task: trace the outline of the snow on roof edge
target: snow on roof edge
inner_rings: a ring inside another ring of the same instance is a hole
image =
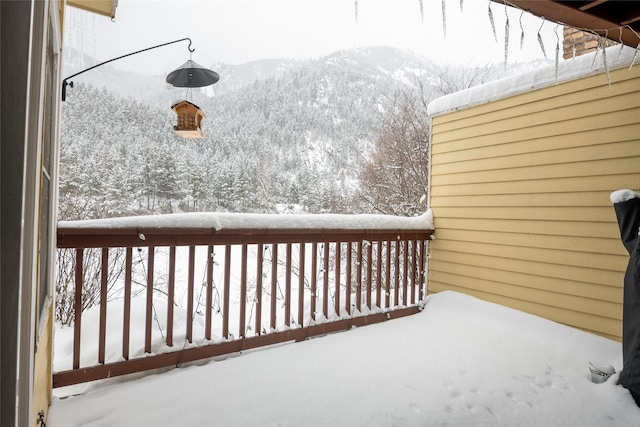
[[[487,103],[519,94],[578,79],[611,71],[631,65],[637,52],[636,48],[617,45],[606,49],[606,56],[599,51],[584,55],[568,60],[564,60],[558,63],[557,80],[555,64],[477,86],[437,98],[428,104],[427,112],[429,117],[433,117]]]
[[[328,214],[294,214],[290,215],[276,214],[222,213],[206,212],[124,217],[104,219],[73,221],[61,221],[57,224],[59,228],[88,229],[150,229],[169,228],[180,229],[195,228],[220,230],[225,229],[325,229],[366,230],[383,229],[414,230],[433,230],[433,216],[430,209],[418,217],[402,217],[389,215],[367,214],[348,215]]]

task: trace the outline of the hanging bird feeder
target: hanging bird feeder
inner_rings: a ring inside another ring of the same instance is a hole
[[[208,86],[217,82],[220,77],[217,73],[196,63],[191,58],[166,76],[166,82],[175,87],[187,88],[188,94],[192,88],[196,88]],[[184,138],[205,138],[201,128],[201,121],[205,116],[203,111],[195,104],[187,100],[181,100],[170,107],[176,112],[178,121],[174,128],[177,134]],[[191,53],[194,51],[188,48]]]
[[[174,129],[178,135],[184,138],[196,138],[203,139],[204,135],[201,129],[201,122],[204,117],[206,117],[203,111],[196,105],[188,101],[184,100],[175,104],[171,107],[176,113],[178,117],[177,125],[174,126]]]

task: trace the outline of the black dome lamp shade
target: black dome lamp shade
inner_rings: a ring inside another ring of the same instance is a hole
[[[167,75],[166,80],[167,82],[175,87],[184,87],[189,88],[209,86],[217,82],[220,78],[219,74],[189,59],[182,65]]]

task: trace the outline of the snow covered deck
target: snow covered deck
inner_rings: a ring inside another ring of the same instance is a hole
[[[91,426],[217,425],[224,426],[520,426],[630,426],[639,424],[640,412],[627,390],[616,385],[617,374],[601,385],[589,380],[588,362],[600,362],[621,369],[621,347],[619,343],[540,318],[454,292],[444,292],[427,297],[425,309],[417,315],[263,351],[246,352],[239,356],[127,381],[119,379],[55,390],[47,423],[48,427]],[[66,344],[62,339],[56,343],[56,354]]]

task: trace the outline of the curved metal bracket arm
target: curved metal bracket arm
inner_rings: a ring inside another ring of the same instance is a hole
[[[190,38],[184,38],[172,41],[140,50],[117,57],[103,62],[93,66],[74,74],[63,79],[62,84],[62,101],[66,101],[66,90],[67,86],[73,87],[73,82],[69,80],[76,76],[111,62],[130,56],[150,50],[183,41],[189,41],[188,51],[192,53],[196,50],[191,48],[192,42]]]

